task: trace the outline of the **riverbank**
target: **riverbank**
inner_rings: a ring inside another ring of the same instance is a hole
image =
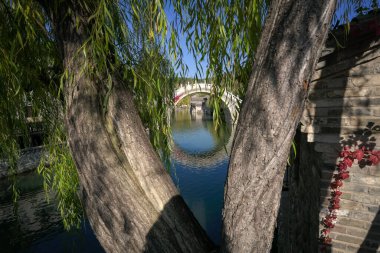
[[[44,148],[43,146],[39,146],[35,147],[27,148],[22,150],[19,159],[17,163],[17,166],[15,171],[10,171],[8,162],[4,160],[0,161],[0,179],[3,178],[10,176],[12,173],[16,174],[20,174],[34,170],[37,168],[40,162],[42,156],[45,155]]]

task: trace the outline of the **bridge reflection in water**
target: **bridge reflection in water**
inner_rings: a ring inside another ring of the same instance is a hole
[[[223,199],[224,183],[226,178],[233,133],[226,127],[220,128],[218,132],[216,131],[212,120],[206,120],[201,117],[191,118],[190,114],[188,110],[177,110],[172,120],[172,128],[174,141],[172,158],[173,166],[171,173],[173,179],[185,200],[198,220],[215,243],[219,244],[221,240],[221,211],[223,204]]]

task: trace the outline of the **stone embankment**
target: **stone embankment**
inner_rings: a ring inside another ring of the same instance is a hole
[[[23,149],[21,152],[20,157],[17,163],[17,167],[15,173],[18,174],[26,172],[33,170],[37,168],[40,162],[41,158],[44,153],[43,146],[37,146],[39,147],[34,147]],[[11,172],[12,173],[7,162],[5,161],[0,161],[0,178],[3,178],[9,176]]]

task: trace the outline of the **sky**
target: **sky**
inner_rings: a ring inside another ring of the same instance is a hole
[[[181,48],[183,52],[183,60],[185,64],[186,64],[188,68],[188,72],[185,77],[194,77],[197,72],[196,67],[195,60],[192,54],[188,49],[186,45],[186,39],[185,35],[181,34],[183,35],[179,35],[179,40]],[[175,18],[174,10],[172,6],[167,4],[164,9],[167,16],[169,22],[172,22]],[[198,73],[198,78],[202,78],[201,79],[205,78],[205,73],[207,68],[207,64],[206,60],[201,61],[201,65],[203,69],[203,73]],[[180,69],[176,69],[176,74],[181,75],[181,71]]]

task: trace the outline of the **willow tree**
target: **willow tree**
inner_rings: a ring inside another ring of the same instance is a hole
[[[14,158],[17,151],[17,136],[26,131],[26,117],[23,106],[25,97],[30,96],[39,114],[47,124],[51,167],[39,169],[46,179],[46,187],[54,189],[60,201],[60,208],[69,225],[79,219],[75,214],[83,206],[98,239],[107,252],[210,252],[215,248],[180,196],[163,165],[155,147],[162,150],[169,142],[159,133],[170,134],[166,119],[166,109],[171,103],[172,86],[162,73],[163,49],[169,48],[179,64],[181,59],[175,27],[169,29],[161,1],[133,1],[90,0],[70,1],[28,0],[10,1],[2,0],[0,5],[1,31],[0,49],[1,107],[1,142],[2,152]],[[247,89],[237,126],[225,191],[225,205],[223,213],[223,237],[222,250],[226,252],[269,252],[279,203],[282,182],[288,151],[302,111],[311,75],[323,45],[335,7],[335,1],[312,0],[302,1],[273,1],[269,7],[265,1],[182,1],[173,3],[183,23],[178,27],[194,35],[194,54],[210,50],[209,59],[212,74],[218,83],[222,83],[224,71],[237,70],[236,80],[247,81]],[[146,133],[146,126],[151,130],[151,141]],[[81,185],[79,198],[76,194],[77,184]],[[168,47],[164,46],[169,31]],[[226,30],[223,24],[233,24]]]

